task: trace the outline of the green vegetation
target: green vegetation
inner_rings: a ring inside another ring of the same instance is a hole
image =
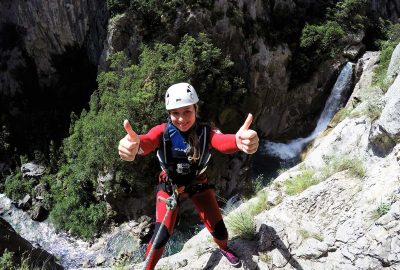
[[[376,210],[374,211],[373,216],[373,217],[375,220],[378,219],[389,212],[391,207],[392,206],[388,203],[385,203],[381,201]]]
[[[313,185],[319,184],[319,180],[314,176],[315,172],[311,170],[304,170],[303,172],[296,176],[284,182],[285,187],[286,189],[286,193],[289,195],[294,195],[299,193],[305,190],[309,187]]]
[[[234,211],[228,215],[225,219],[229,231],[235,235],[245,239],[253,239],[256,233],[256,229],[253,217],[258,214],[267,209],[268,209],[267,200],[267,194],[261,190],[257,195],[253,202],[249,203],[244,207],[240,210]]]
[[[299,193],[305,190],[310,186],[315,185],[324,180],[328,178],[334,174],[342,171],[347,170],[350,175],[361,178],[365,176],[365,168],[361,160],[357,158],[351,158],[339,156],[335,156],[327,158],[327,164],[320,170],[316,172],[316,171],[310,169],[306,169],[302,171],[297,175],[283,183],[285,188],[286,193],[289,195],[294,195]],[[281,187],[277,187],[278,189]]]
[[[34,186],[34,182],[30,180],[22,178],[22,172],[18,172],[14,174],[7,177],[5,183],[5,191],[6,195],[12,199],[12,200],[17,201],[21,199],[27,194],[31,194],[31,192]]]
[[[380,100],[374,99],[368,101],[365,107],[364,107],[360,110],[354,110],[354,111],[350,113],[350,117],[353,118],[363,116],[365,115],[366,116],[372,120],[378,119],[382,112],[382,107],[379,101]]]
[[[107,8],[112,16],[125,12],[129,12],[134,15],[135,18],[141,19],[146,27],[152,28],[154,29],[162,27],[171,26],[172,23],[178,15],[178,10],[185,12],[185,10],[197,8],[201,7],[210,8],[212,7],[212,2],[204,0],[166,0],[162,1],[152,0],[106,0]]]
[[[385,40],[378,41],[381,53],[378,67],[375,70],[373,81],[373,85],[377,86],[384,92],[386,92],[392,83],[395,78],[387,78],[387,71],[391,58],[393,52],[396,46],[400,41],[400,23],[394,24],[390,22],[385,22],[381,21],[381,27],[385,35]]]
[[[12,262],[13,254],[13,253],[8,251],[7,249],[6,249],[3,254],[0,258],[0,269],[14,269],[13,260]]]
[[[346,42],[343,39],[346,33],[349,34],[354,34],[363,29],[364,31],[366,19],[365,14],[366,0],[343,0],[338,2],[334,8],[328,9],[327,20],[323,23],[318,25],[312,24],[307,24],[304,28],[302,33],[300,46],[307,49],[312,49],[316,56],[321,59],[325,57],[332,58],[342,51]]]
[[[326,166],[321,170],[321,174],[319,175],[319,179],[322,180],[326,179],[336,173],[342,171],[347,170],[350,175],[361,178],[365,176],[366,171],[362,161],[361,160],[357,158],[353,158],[342,156],[334,156],[327,158],[328,161]]]
[[[30,269],[28,259],[26,256],[23,256],[20,263],[15,263],[14,260],[14,254],[13,252],[9,252],[6,248],[4,252],[0,258],[0,269],[9,270],[28,270]]]
[[[337,46],[338,42],[345,36],[345,32],[339,23],[334,21],[329,21],[321,25],[312,25],[308,24],[304,27],[302,35],[301,40],[300,46],[304,48],[314,48],[314,53],[318,56],[327,55],[332,58],[336,56],[340,52],[341,48]]]
[[[230,214],[226,219],[227,226],[229,231],[233,233],[233,234],[245,239],[253,239],[255,235],[256,229],[252,214],[246,211],[237,211]]]
[[[333,121],[338,123],[343,121],[343,120],[351,115],[351,111],[352,111],[350,108],[346,107],[342,108],[335,114],[335,115],[333,119]]]
[[[309,74],[321,62],[335,57],[341,54],[348,43],[348,40],[358,35],[361,31],[365,29],[367,24],[367,19],[365,15],[366,11],[366,0],[340,0],[332,7],[327,9],[327,13],[324,21],[320,23],[307,23],[304,27],[300,39],[300,47],[298,52],[292,63],[293,71],[294,81],[306,77],[305,74]]]

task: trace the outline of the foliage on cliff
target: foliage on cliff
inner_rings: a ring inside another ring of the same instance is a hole
[[[379,64],[375,71],[375,75],[373,79],[374,85],[378,86],[381,89],[385,92],[387,91],[389,87],[393,82],[394,78],[388,78],[387,73],[387,69],[389,65],[392,54],[396,46],[400,41],[400,23],[394,24],[390,22],[381,21],[381,27],[384,34],[384,40],[379,40],[378,43],[381,52]]]
[[[79,118],[74,116],[70,129],[70,136],[64,141],[64,153],[67,161],[58,173],[59,179],[53,189],[54,193],[55,205],[51,215],[56,225],[64,229],[86,237],[92,236],[106,219],[105,207],[101,199],[96,194],[99,176],[109,173],[114,177],[109,189],[130,194],[139,194],[154,186],[159,169],[154,157],[141,158],[140,162],[131,163],[120,161],[117,151],[118,140],[125,135],[122,124],[124,119],[129,119],[137,133],[147,132],[151,127],[166,120],[167,114],[164,107],[164,92],[173,83],[184,81],[192,83],[204,103],[200,104],[203,118],[214,120],[223,107],[239,103],[239,99],[246,90],[242,86],[242,80],[233,76],[231,70],[233,63],[220,52],[203,33],[196,38],[186,35],[178,46],[162,43],[158,43],[153,46],[143,46],[138,65],[132,65],[128,58],[121,52],[109,57],[110,69],[98,75],[99,89],[91,96],[90,111],[83,111]]]
[[[368,27],[368,20],[366,16],[367,0],[342,0],[337,2],[335,6],[331,8],[327,8],[325,19],[321,22],[317,23],[307,23],[302,30],[302,34],[300,38],[300,45],[298,57],[293,61],[294,77],[303,77],[297,73],[303,74],[307,73],[315,68],[319,62],[339,56],[344,50],[347,45],[351,44],[352,40],[358,36],[362,36],[362,34]]]

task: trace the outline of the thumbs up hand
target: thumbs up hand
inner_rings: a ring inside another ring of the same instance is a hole
[[[256,131],[249,129],[250,126],[253,120],[253,118],[252,114],[249,114],[243,125],[236,134],[236,144],[239,150],[240,150],[248,154],[252,154],[256,152],[258,148],[259,144],[259,139]]]
[[[125,137],[120,140],[118,148],[120,157],[124,160],[127,161],[132,161],[136,158],[135,157],[139,150],[140,138],[132,128],[128,120],[124,120],[124,129],[126,130],[127,134]]]

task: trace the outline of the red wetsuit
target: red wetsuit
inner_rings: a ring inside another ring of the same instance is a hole
[[[221,249],[226,250],[227,248],[228,233],[222,218],[214,193],[212,189],[206,189],[197,193],[190,197],[201,219],[206,227],[212,235],[216,243]],[[174,228],[179,210],[179,204],[174,210],[170,212],[165,222],[164,226],[160,228],[161,223],[167,210],[165,201],[156,199],[156,224],[154,234],[147,247],[146,258],[152,246],[154,246],[154,250],[147,266],[146,270],[153,269],[161,257],[167,242]],[[139,155],[146,155],[158,148],[160,145],[164,130],[167,124],[163,123],[154,127],[145,135],[140,135],[140,148]],[[210,147],[226,154],[230,154],[238,151],[234,134],[223,134],[215,130],[211,130],[210,139]],[[204,172],[194,180],[193,183],[207,183],[207,177]],[[169,196],[163,189],[159,187],[156,197],[168,198]],[[162,171],[159,178],[161,182],[165,181],[167,175]],[[161,230],[157,243],[153,243],[158,230]],[[188,196],[185,192],[180,196]]]

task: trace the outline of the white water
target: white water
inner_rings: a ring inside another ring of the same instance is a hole
[[[340,105],[341,105],[343,93],[347,91],[351,85],[351,82],[353,70],[353,64],[348,62],[343,68],[337,79],[337,80],[331,91],[331,93],[326,102],[316,127],[312,133],[305,138],[299,138],[289,141],[286,143],[279,143],[266,140],[262,147],[261,151],[266,154],[284,160],[289,160],[298,156],[307,144],[317,137],[322,132],[326,129],[330,121],[338,110]]]
[[[17,233],[35,246],[39,246],[54,255],[59,259],[61,265],[66,269],[75,268],[81,266],[83,262],[91,261],[94,262],[97,256],[101,255],[108,259],[113,256],[116,256],[122,252],[131,251],[137,249],[137,245],[126,231],[121,231],[116,234],[104,236],[93,245],[80,239],[74,238],[62,232],[57,232],[53,225],[46,221],[42,222],[33,221],[27,213],[17,208],[11,204],[11,200],[7,198],[4,194],[0,194],[0,213],[5,212],[1,217],[7,221],[14,229]]]

